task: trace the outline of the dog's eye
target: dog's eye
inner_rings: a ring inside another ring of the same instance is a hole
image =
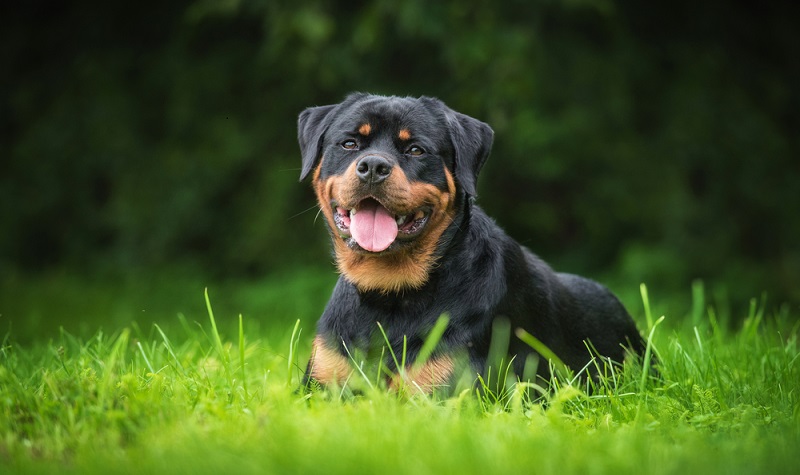
[[[421,147],[417,146],[413,146],[408,149],[406,153],[409,155],[414,156],[420,156],[424,154],[426,152]]]
[[[347,140],[343,142],[342,141],[341,147],[347,150],[356,150],[358,149],[358,145],[356,141],[354,140]]]

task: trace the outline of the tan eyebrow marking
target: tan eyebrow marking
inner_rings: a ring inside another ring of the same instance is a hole
[[[405,141],[410,139],[411,138],[411,134],[409,130],[407,129],[401,129],[398,134],[399,139]]]
[[[364,136],[368,136],[371,132],[371,127],[369,123],[363,123],[358,130],[359,133]]]

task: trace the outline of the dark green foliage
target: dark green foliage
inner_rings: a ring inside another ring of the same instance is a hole
[[[95,2],[60,4],[25,2],[3,7],[0,16],[2,113],[0,127],[0,266],[27,270],[77,265],[87,269],[190,263],[221,275],[262,274],[290,265],[329,262],[322,223],[314,223],[313,197],[307,186],[296,184],[300,164],[294,129],[297,113],[306,106],[337,102],[349,91],[437,96],[456,109],[489,122],[496,131],[495,148],[479,187],[480,203],[515,237],[564,269],[583,272],[611,269],[632,287],[644,280],[659,289],[684,288],[697,276],[750,296],[767,288],[777,299],[797,298],[800,285],[800,192],[799,128],[800,36],[794,24],[799,8],[789,2],[770,6],[724,2],[472,2],[291,2],[283,1],[169,2],[145,9]]]

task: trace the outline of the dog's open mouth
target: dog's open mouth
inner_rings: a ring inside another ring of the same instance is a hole
[[[334,221],[341,237],[348,239],[352,238],[359,247],[368,252],[381,252],[387,250],[395,241],[414,238],[421,233],[428,221],[431,210],[427,206],[407,214],[395,214],[373,198],[366,198],[358,203],[354,208],[346,209],[336,203],[332,203]]]

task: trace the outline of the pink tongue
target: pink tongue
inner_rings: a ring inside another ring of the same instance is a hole
[[[384,250],[390,246],[397,236],[398,232],[398,227],[394,217],[390,214],[388,210],[376,201],[370,199],[362,203],[361,207],[351,217],[350,230],[353,237],[360,246],[364,249],[371,252],[379,252]]]

